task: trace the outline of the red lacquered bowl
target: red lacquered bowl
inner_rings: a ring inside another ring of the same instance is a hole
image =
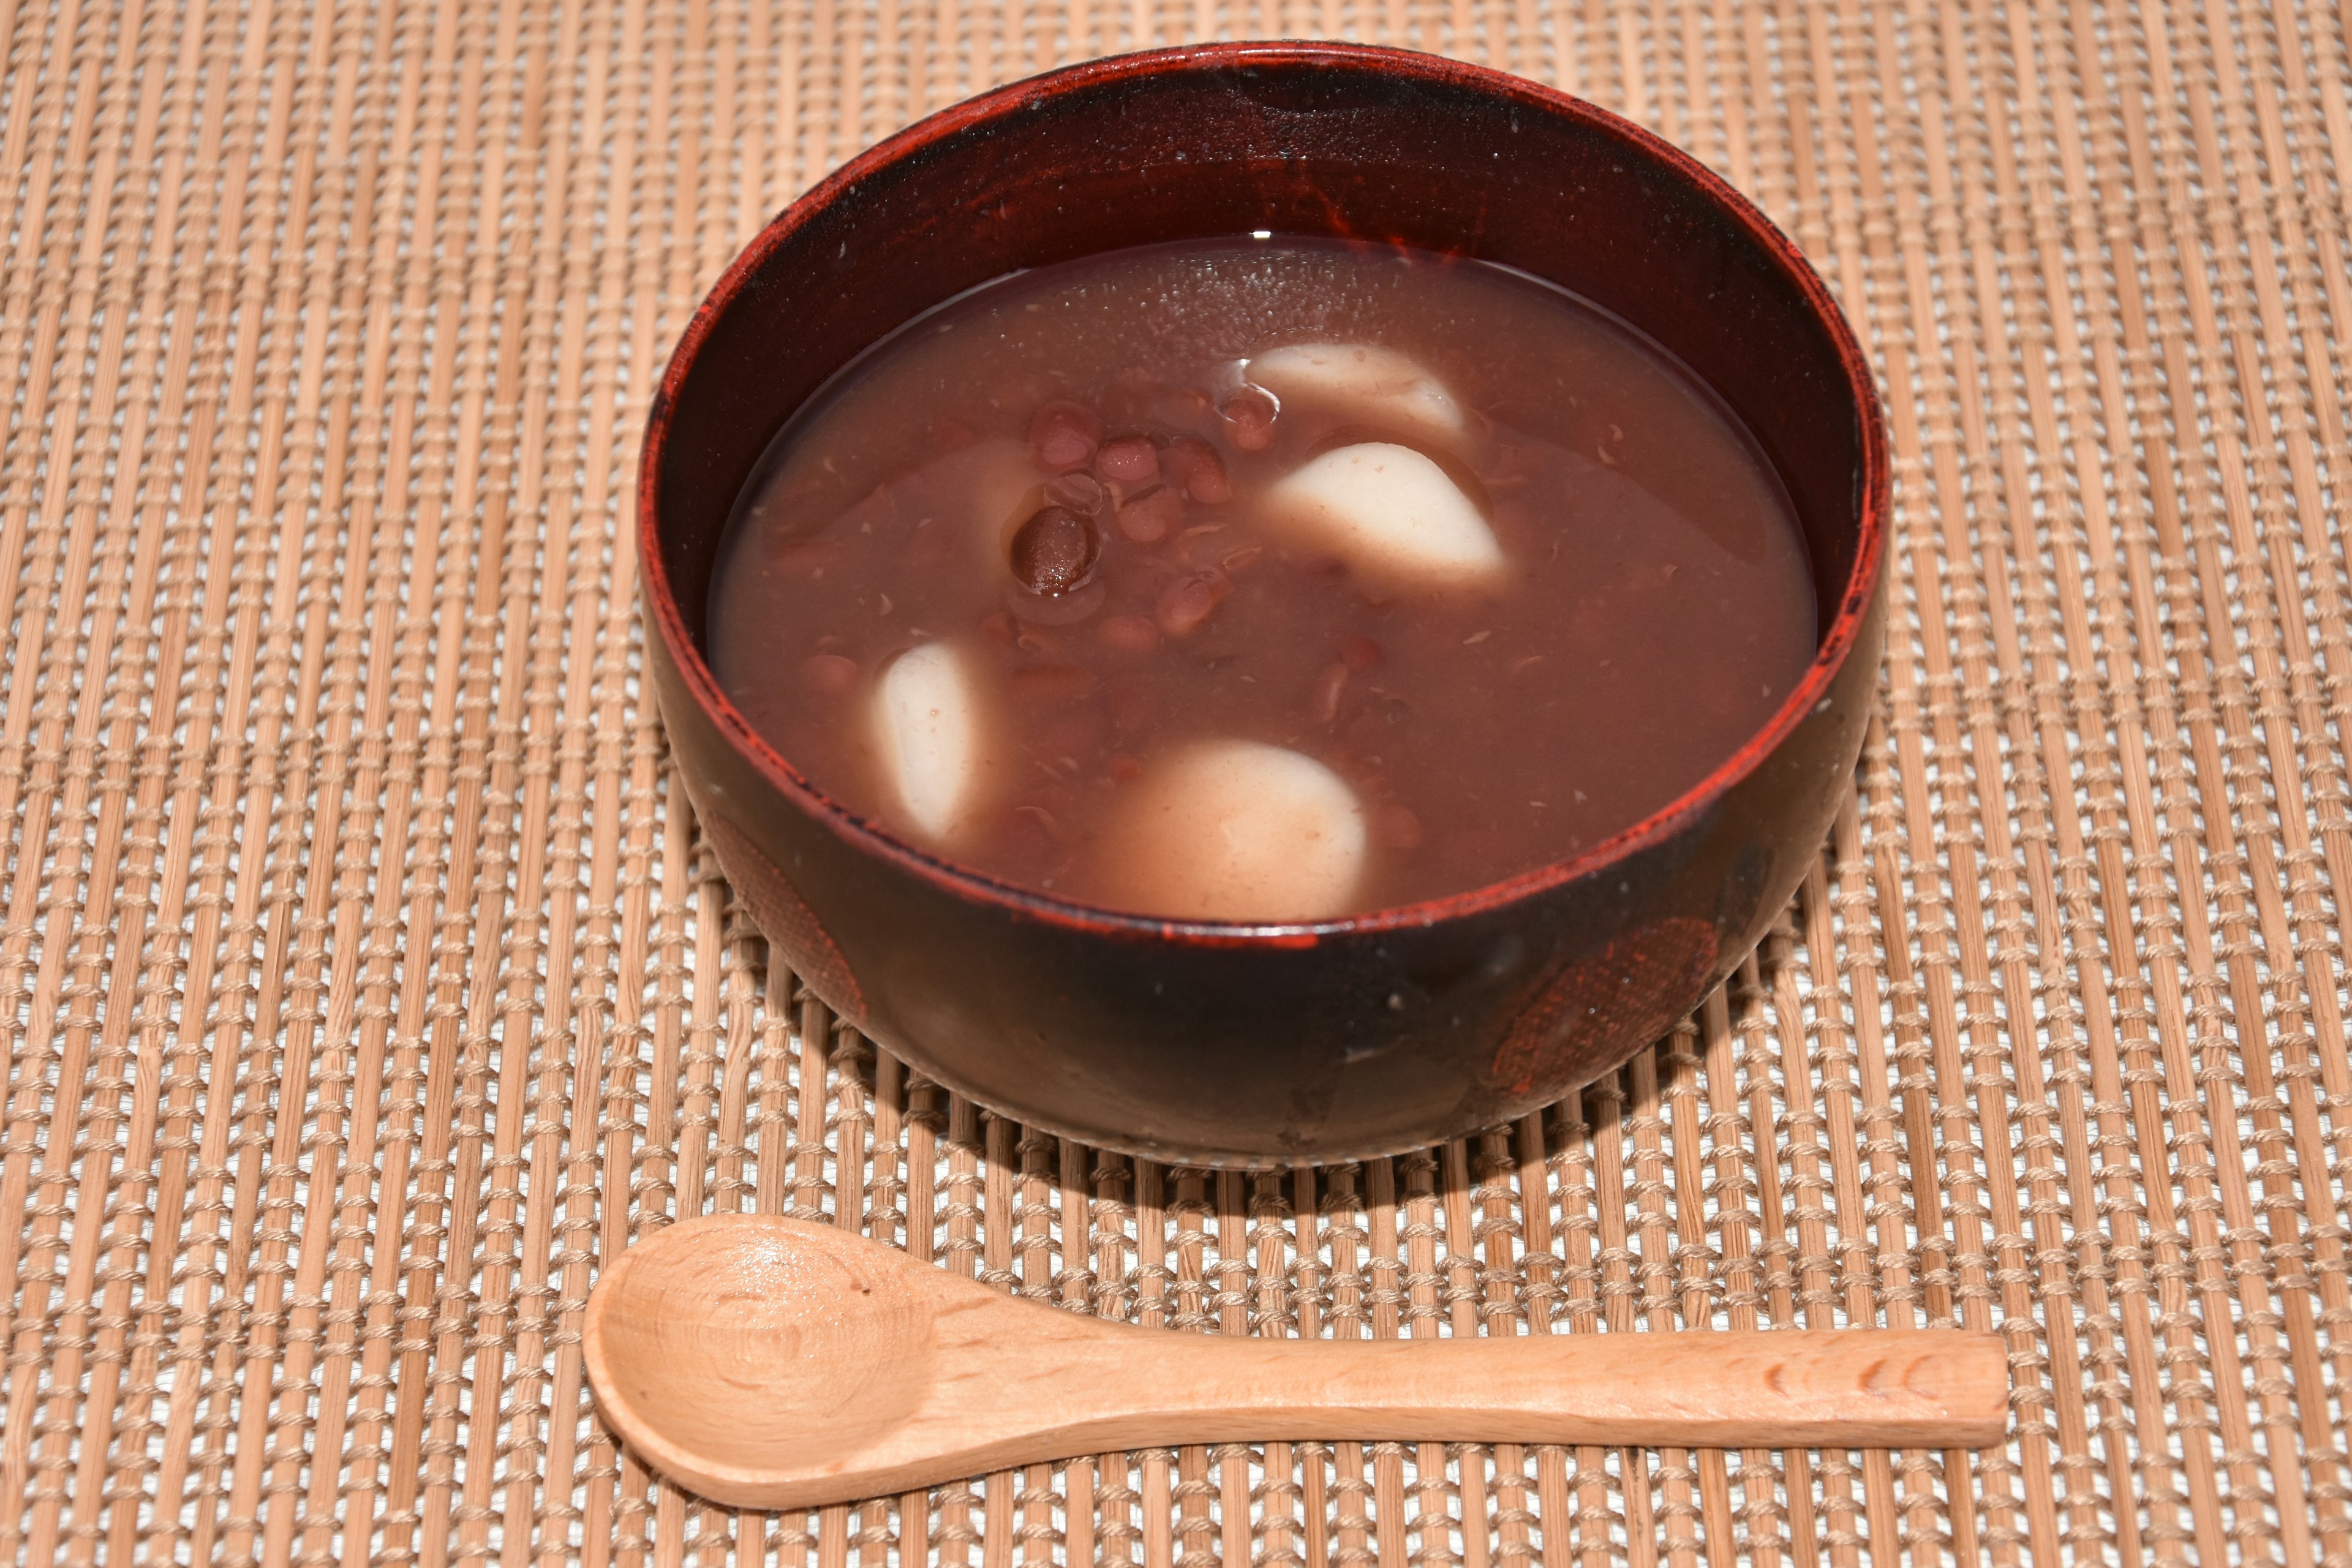
[[[868,152],[786,209],[745,249],[693,317],[654,402],[639,483],[639,534],[650,668],[678,769],[729,878],[779,954],[833,1007],[904,1060],[982,1104],[1055,1133],[1162,1159],[1246,1164],[1361,1157],[1419,1146],[1516,1117],[1613,1068],[1662,1032],[1737,963],[1800,882],[1852,781],[1884,633],[1879,585],[1889,495],[1885,437],[1865,359],[1822,282],[1761,213],[1686,154],[1601,110],[1519,79],[1436,58],[1334,43],[1198,46],[1092,62],[1004,88],[929,118]],[[911,316],[987,279],[1097,251],[1257,230],[1371,238],[1491,259],[1552,279],[1617,311],[1675,353],[1734,405],[1778,468],[1802,519],[1822,608],[1817,656],[1786,703],[1696,787],[1589,854],[1448,899],[1311,925],[1174,923],[1074,904],[1005,885],[907,845],[825,795],[757,735],[718,687],[704,653],[710,574],[731,505],[774,431],[835,370]]]

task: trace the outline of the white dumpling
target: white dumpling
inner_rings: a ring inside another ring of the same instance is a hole
[[[871,708],[872,739],[887,797],[895,802],[899,818],[934,843],[950,842],[970,826],[983,803],[991,747],[986,708],[971,658],[950,642],[930,642],[903,653],[887,666],[874,689]]]
[[[1262,501],[1265,520],[1272,525],[1340,556],[1366,576],[1397,586],[1476,586],[1499,581],[1508,565],[1498,542],[1479,510],[1438,464],[1411,447],[1372,441],[1341,447],[1314,458],[1268,488]]]
[[[1125,907],[1170,918],[1264,922],[1310,920],[1338,915],[1352,907],[1363,873],[1368,832],[1362,806],[1346,782],[1323,763],[1292,750],[1254,742],[1226,739],[1194,742],[1150,764],[1124,801],[1102,847],[1114,897]]]
[[[1353,421],[1386,427],[1396,435],[1418,437],[1457,450],[1469,438],[1470,426],[1465,411],[1442,383],[1421,364],[1396,351],[1370,344],[1308,343],[1285,346],[1251,358],[1246,368],[1247,380],[1269,391],[1286,406],[1313,406]]]

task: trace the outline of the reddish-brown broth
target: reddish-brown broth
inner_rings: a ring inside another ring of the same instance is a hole
[[[1371,846],[1353,908],[1390,907],[1475,887],[1592,847],[1687,790],[1763,722],[1811,658],[1817,623],[1807,559],[1783,487],[1727,409],[1656,346],[1580,300],[1508,270],[1417,253],[1283,238],[1146,247],[1002,279],[924,316],[865,356],[784,428],[738,507],[713,584],[709,648],[721,686],[778,752],[852,809],[890,824],[863,706],[878,668],[915,643],[950,636],[982,652],[1015,763],[986,819],[940,852],[999,879],[1087,901],[1126,902],[1097,850],[1118,798],[1177,743],[1213,734],[1265,741],[1320,758],[1356,788]],[[1477,595],[1367,584],[1354,569],[1253,526],[1253,496],[1333,441],[1389,435],[1287,408],[1266,427],[1234,386],[1234,363],[1286,343],[1376,342],[1426,365],[1481,426],[1472,452],[1437,454],[1481,506],[1510,563],[1505,588]],[[1011,511],[1035,510],[1055,449],[1087,416],[1153,446],[1099,447],[1090,460],[1116,483],[1156,458],[1166,484],[1124,526],[1104,514],[1089,564],[1066,537],[1029,536],[1024,568],[1081,585],[1058,596],[1026,594],[1012,579]]]

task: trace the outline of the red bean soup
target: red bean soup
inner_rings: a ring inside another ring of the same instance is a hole
[[[904,838],[983,874],[1077,901],[1169,918],[1268,923],[1324,919],[1454,894],[1593,847],[1695,785],[1763,723],[1808,665],[1818,631],[1811,570],[1790,499],[1759,449],[1722,402],[1655,343],[1591,303],[1511,269],[1408,249],[1260,236],[1125,250],[999,279],[926,313],[859,358],[785,426],[738,503],[713,581],[709,650],[720,684],[753,726],[818,787]]]

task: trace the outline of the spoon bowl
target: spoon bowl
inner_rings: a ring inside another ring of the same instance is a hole
[[[1109,1450],[1219,1442],[1333,1439],[1727,1447],[1971,1447],[2000,1441],[2007,1425],[2008,1364],[1998,1335],[1954,1331],[1707,1331],[1392,1341],[1304,1341],[1178,1333],[1094,1320],[1011,1297],[845,1231],[779,1216],[719,1215],[678,1223],[628,1249],[592,1292],[583,1337],[586,1369],[604,1421],[648,1464],[708,1498],[740,1506],[793,1509],[903,1491],[996,1468]]]
[[[591,1375],[610,1408],[644,1409],[630,1440],[664,1469],[683,1474],[694,1455],[721,1455],[747,1475],[799,1473],[873,1444],[915,1412],[929,1378],[935,1304],[920,1276],[937,1272],[884,1247],[826,1245],[856,1239],[823,1226],[714,1215],[671,1228],[626,1252],[591,1301]]]

